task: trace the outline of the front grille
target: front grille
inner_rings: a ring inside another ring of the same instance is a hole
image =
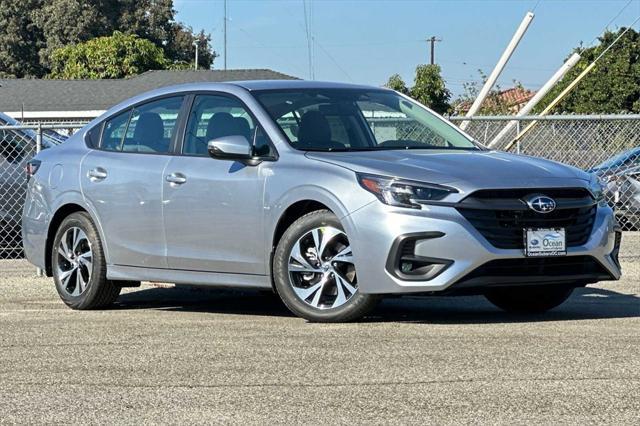
[[[590,256],[564,256],[562,257],[501,259],[491,261],[480,266],[462,278],[456,285],[462,287],[476,285],[498,285],[506,283],[569,282],[579,281],[588,282],[612,278],[607,270],[594,258]]]
[[[567,246],[572,247],[581,245],[586,243],[591,233],[595,219],[597,207],[594,200],[585,189],[533,189],[493,190],[479,191],[472,194],[459,203],[457,209],[493,246],[503,249],[524,249],[524,228],[565,228]],[[523,199],[534,194],[544,194],[556,200],[556,209],[548,213],[538,213],[530,209]]]

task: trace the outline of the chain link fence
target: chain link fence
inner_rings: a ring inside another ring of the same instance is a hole
[[[640,275],[640,115],[577,116],[564,115],[543,117],[473,117],[465,130],[480,142],[498,149],[504,149],[526,126],[535,120],[536,124],[509,150],[523,154],[546,158],[572,165],[597,174],[606,186],[606,196],[609,203],[615,207],[618,220],[624,230],[623,245],[623,259],[629,266],[626,270]],[[0,258],[17,258],[22,257],[20,219],[26,187],[25,168],[29,160],[41,149],[63,142],[65,137],[82,127],[81,123],[42,123],[19,126],[0,126]],[[374,126],[376,133],[395,132],[398,139],[432,140],[434,145],[445,143],[428,129],[418,129],[396,122],[403,120],[396,118],[368,118]],[[453,124],[460,124],[464,117],[450,117]]]
[[[542,117],[523,117],[516,120],[512,117],[473,117],[465,131],[482,143],[496,149],[505,150],[523,130],[533,122],[537,123],[511,146],[510,151],[548,159],[568,164],[596,174],[604,184],[606,200],[615,209],[618,222],[624,231],[623,240],[622,260],[627,266],[625,271],[640,276],[640,115],[586,115],[580,116],[561,115]],[[465,118],[452,116],[451,121],[459,125]]]
[[[21,216],[27,187],[26,168],[29,161],[41,150],[63,143],[72,132],[83,126],[79,124],[69,123],[61,125],[0,125],[0,259],[14,259],[23,257],[21,230]]]

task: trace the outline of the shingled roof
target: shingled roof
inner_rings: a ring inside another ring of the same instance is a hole
[[[42,79],[0,79],[0,112],[28,111],[70,111],[105,110],[121,101],[143,92],[157,88],[188,82],[212,82],[254,80],[295,79],[298,78],[267,69],[239,69],[229,70],[149,71],[135,77],[125,79],[99,80],[64,80]]]

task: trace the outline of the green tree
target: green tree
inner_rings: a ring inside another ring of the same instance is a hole
[[[399,74],[393,74],[384,86],[388,88],[404,94],[409,96],[410,91],[407,87],[405,82]]]
[[[148,39],[158,46],[163,46],[170,42],[172,32],[175,25],[175,11],[173,8],[173,0],[107,0],[107,3],[115,3],[118,11],[114,21],[112,23],[112,27],[127,34],[136,34],[142,38]]]
[[[30,18],[30,12],[41,5],[41,0],[0,0],[0,73],[6,76],[25,77],[42,75],[44,70],[39,61],[38,52],[44,43],[44,38],[39,28],[33,24]]]
[[[631,28],[598,62],[594,68],[555,109],[554,112],[576,113],[580,114],[599,113],[640,112],[640,34]],[[574,50],[581,54],[582,58],[550,92],[535,109],[539,112],[544,108],[564,89],[626,29],[622,28],[616,32],[606,32],[599,40],[599,44],[589,48],[578,47]]]
[[[201,68],[210,68],[217,54],[212,49],[210,36],[202,32],[196,33],[189,27],[175,20],[175,11],[171,0],[0,0],[0,74],[19,77],[30,76],[42,77],[51,69],[52,53],[62,47],[85,42],[96,37],[109,36],[116,31],[126,34],[134,34],[143,39],[148,39],[156,46],[164,50],[165,57],[174,63],[173,67],[185,66],[193,63],[194,51],[193,40],[200,39],[199,60]]]
[[[195,51],[194,40],[198,41],[199,56],[198,61],[198,69],[210,69],[215,59],[218,55],[211,47],[211,36],[202,31],[195,35],[190,27],[177,23],[173,28],[170,40],[167,44],[165,50],[168,57],[177,64],[188,64],[189,67],[193,67]]]
[[[51,57],[51,77],[66,79],[107,79],[122,78],[138,74],[150,70],[165,69],[171,64],[166,58],[162,49],[158,47],[150,41],[134,35],[126,35],[116,31],[113,36],[95,38],[83,43],[72,45],[55,50]]]
[[[430,65],[417,65],[413,88],[408,88],[401,76],[397,74],[391,76],[384,86],[409,96],[439,113],[442,114],[449,112],[451,108],[449,101],[451,97],[451,93],[441,75],[441,68],[437,65],[434,64]]]
[[[450,111],[450,106],[449,101],[451,97],[451,91],[446,88],[446,84],[441,75],[441,67],[432,63],[431,65],[417,65],[414,85],[411,89],[410,93],[412,98],[441,114],[446,113]]]
[[[40,61],[44,66],[48,66],[51,54],[57,49],[68,45],[84,41],[100,35],[106,35],[108,30],[111,26],[107,18],[100,14],[100,10],[91,2],[75,0],[51,0],[44,3],[41,8],[34,10],[31,15],[35,26],[40,28],[44,37],[44,45],[39,52]],[[70,21],[74,25],[69,25]]]

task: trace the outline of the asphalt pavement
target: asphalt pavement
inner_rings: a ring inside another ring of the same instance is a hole
[[[372,315],[360,323],[328,325],[308,323],[291,315],[275,296],[259,292],[157,287],[147,283],[122,295],[113,309],[76,313],[60,303],[51,279],[35,277],[33,268],[20,261],[0,261],[0,423],[210,424],[215,423],[358,424],[362,423],[407,424],[640,424],[640,277],[631,275],[621,281],[603,283],[575,292],[570,301],[546,315],[515,317],[501,312],[480,297],[440,298],[401,298],[385,300]]]

